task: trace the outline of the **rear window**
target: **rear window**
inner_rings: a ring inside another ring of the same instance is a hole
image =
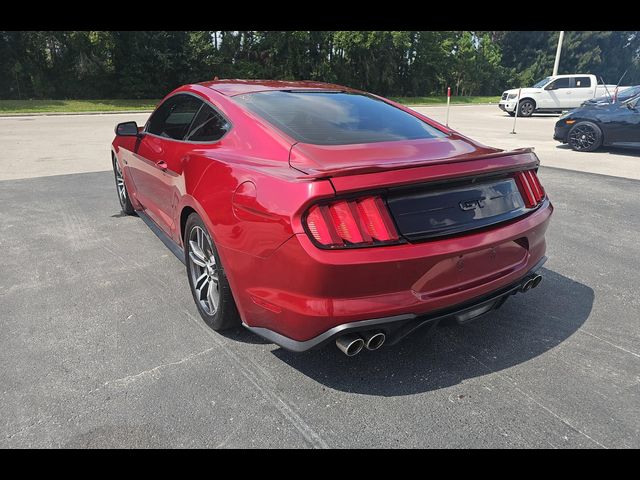
[[[233,98],[238,102],[299,142],[321,145],[339,145],[433,138],[446,136],[445,134],[414,116],[382,101],[362,94],[325,92],[270,91],[240,95]]]
[[[575,88],[587,88],[591,87],[591,81],[590,77],[575,77]]]

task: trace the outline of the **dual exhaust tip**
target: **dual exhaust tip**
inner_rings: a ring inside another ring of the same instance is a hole
[[[542,280],[542,276],[538,274],[535,274],[535,275],[531,277],[521,285],[520,290],[523,293],[528,291],[531,289],[535,288],[539,285]]]
[[[384,343],[386,339],[386,335],[380,331],[368,331],[361,334],[351,333],[341,336],[336,339],[336,345],[344,354],[351,357],[356,355],[361,352],[363,348],[373,351],[381,347]],[[539,274],[535,274],[524,282],[518,290],[523,293],[537,287],[541,282],[543,277]]]
[[[364,348],[371,350],[376,350],[382,346],[386,339],[386,335],[380,331],[368,331],[361,334],[352,333],[341,336],[336,339],[336,345],[346,356],[355,356]]]

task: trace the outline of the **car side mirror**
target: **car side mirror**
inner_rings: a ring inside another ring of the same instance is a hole
[[[135,121],[130,121],[117,124],[115,130],[115,134],[118,136],[138,136],[139,132],[137,124]]]
[[[556,87],[552,84],[545,86],[545,90],[554,90],[555,88]]]

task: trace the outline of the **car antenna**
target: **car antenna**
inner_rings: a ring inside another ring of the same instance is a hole
[[[615,92],[615,101],[617,101],[618,92],[618,88],[623,79],[626,75],[628,71],[628,68],[621,77],[616,86]]]
[[[619,86],[623,79],[626,75],[628,71],[628,68],[621,77],[616,86],[617,87]]]
[[[600,76],[600,79],[603,85],[608,96],[610,101],[613,103],[613,98],[608,90],[608,89],[604,80],[602,76]]]

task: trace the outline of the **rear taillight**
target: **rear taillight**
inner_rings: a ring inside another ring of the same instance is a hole
[[[528,170],[526,171],[519,172],[515,175],[515,179],[526,206],[527,208],[532,208],[540,204],[545,197],[545,192],[534,170]]]
[[[332,248],[346,248],[354,246],[367,246],[394,243],[398,242],[400,238],[383,200],[378,196],[370,196],[361,198],[345,200],[340,200],[327,204],[312,206],[307,214],[305,222],[310,235],[316,242],[325,247]]]

